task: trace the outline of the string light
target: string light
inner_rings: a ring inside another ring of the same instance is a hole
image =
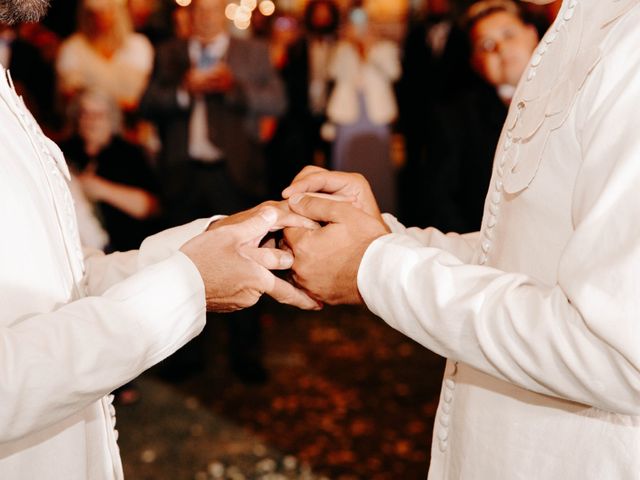
[[[190,5],[192,1],[193,0],[175,0],[176,4],[177,4],[182,7],[186,7]]]

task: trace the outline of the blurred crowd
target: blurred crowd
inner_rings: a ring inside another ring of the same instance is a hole
[[[0,25],[0,63],[10,69],[13,82],[46,133],[59,143],[73,172],[73,187],[84,244],[108,251],[133,249],[150,233],[200,217],[234,212],[268,198],[277,198],[299,170],[308,164],[361,173],[369,180],[383,210],[397,214],[405,223],[461,232],[476,231],[480,226],[496,143],[519,78],[524,74],[538,40],[557,14],[560,1],[542,7],[505,0],[430,0],[412,11],[400,35],[391,35],[372,17],[366,1],[356,1],[348,8],[331,0],[309,0],[302,15],[278,13],[266,17],[255,9],[250,30],[235,30],[225,16],[228,0],[193,0],[185,8],[169,0],[55,0],[44,24]],[[244,382],[262,382],[268,375],[261,363],[260,306],[224,318],[228,325],[230,366]],[[164,365],[167,378],[177,379],[204,366],[198,339]]]

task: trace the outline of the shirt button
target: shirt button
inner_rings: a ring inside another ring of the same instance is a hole
[[[114,437],[116,441],[117,441],[119,437],[119,433],[118,430],[114,429],[113,431],[114,433]]]
[[[451,405],[447,403],[443,403],[441,407],[443,413],[448,415],[451,411]]]
[[[492,203],[497,205],[498,204],[501,202],[502,198],[502,193],[498,191],[497,191],[493,193],[491,199]]]
[[[439,421],[442,426],[446,428],[449,426],[450,420],[448,415],[443,414],[443,415],[440,416]]]
[[[541,62],[542,58],[542,56],[540,53],[536,53],[532,58],[531,64],[533,67],[537,67]]]
[[[493,215],[491,215],[488,217],[487,226],[491,229],[495,227],[497,223],[497,217]]]
[[[445,390],[443,396],[445,402],[447,403],[451,403],[453,399],[453,393],[449,390]]]
[[[495,190],[499,192],[500,192],[504,189],[503,188],[504,185],[502,181],[498,179],[495,183]]]
[[[456,385],[454,381],[451,379],[446,379],[445,382],[446,389],[447,388],[451,390],[455,390]]]
[[[447,450],[448,444],[448,442],[446,441],[440,441],[439,444],[439,450],[443,453]]]
[[[488,240],[484,240],[486,241],[483,241],[481,247],[483,251],[485,254],[488,253],[491,247],[491,242],[488,241]]]
[[[563,17],[565,21],[570,21],[573,16],[575,12],[575,4],[572,8],[571,4],[568,9],[565,12]]]
[[[437,435],[439,440],[444,442],[445,441],[448,439],[448,433],[447,429],[441,428],[440,428]]]
[[[489,227],[490,228],[485,229],[484,234],[487,239],[491,241],[493,241],[494,234],[494,230],[493,229]]]

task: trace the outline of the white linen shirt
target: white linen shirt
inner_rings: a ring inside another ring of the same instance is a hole
[[[407,229],[388,216],[393,233],[376,240],[365,253],[359,272],[359,288],[369,308],[390,324],[428,348],[448,358],[434,431],[429,479],[530,480],[636,480],[640,478],[640,10],[640,0],[565,0],[557,20],[541,41],[516,92],[497,149],[481,232],[465,236],[445,235],[433,229]]]
[[[116,439],[115,414],[109,393],[172,353],[201,331],[205,322],[205,299],[203,282],[194,264],[178,250],[183,243],[206,228],[208,221],[201,221],[151,237],[144,242],[139,252],[118,253],[106,256],[96,252],[84,252],[80,246],[73,203],[67,187],[68,171],[60,150],[46,138],[13,89],[5,71],[0,67],[0,318],[0,479],[5,480],[103,480],[122,479],[123,475]]]

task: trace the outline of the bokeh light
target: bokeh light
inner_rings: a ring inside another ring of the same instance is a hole
[[[256,8],[257,4],[257,0],[241,0],[240,5],[251,12],[252,11]]]
[[[268,16],[272,15],[275,11],[275,5],[273,1],[269,0],[264,0],[260,2],[259,6],[259,10],[264,16]]]
[[[238,9],[239,7],[238,5],[234,3],[229,3],[231,4],[228,4],[225,10],[225,14],[226,18],[230,20],[234,20]]]
[[[251,23],[250,17],[246,19],[240,19],[236,18],[234,21],[234,26],[240,30],[244,30],[248,29]]]

